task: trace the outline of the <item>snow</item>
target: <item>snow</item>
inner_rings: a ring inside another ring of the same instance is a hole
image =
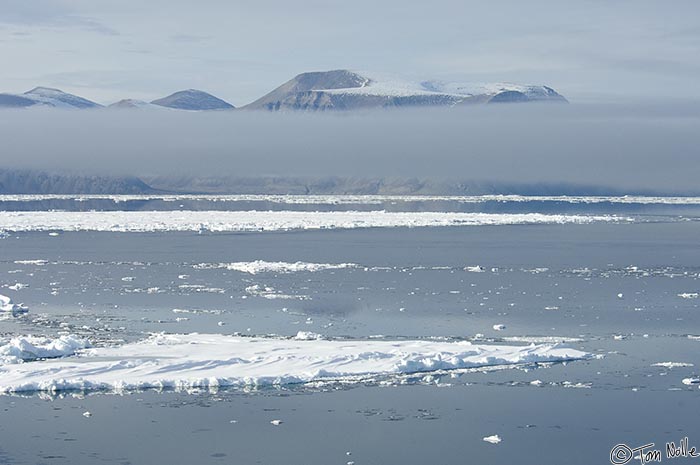
[[[633,219],[611,215],[566,215],[531,213],[523,214],[506,214],[439,212],[333,211],[318,212],[296,211],[18,211],[8,212],[0,212],[0,230],[17,232],[58,230],[65,231],[142,232],[186,231],[195,232],[209,231],[216,232],[263,231],[397,227],[427,227],[538,224],[586,224],[594,222],[629,222]]]
[[[16,337],[9,340],[4,343],[0,342],[0,365],[19,364],[34,360],[66,356],[75,354],[77,350],[83,349],[89,346],[88,342],[75,336],[69,335],[63,335],[56,339],[32,336]]]
[[[542,86],[535,86],[506,83],[480,83],[432,81],[414,81],[375,72],[361,72],[354,72],[365,79],[363,86],[340,89],[317,89],[328,93],[394,97],[427,96],[447,96],[454,97],[457,102],[464,98],[479,95],[494,95],[504,91],[516,91],[535,96],[547,94],[547,90]]]
[[[145,389],[173,389],[178,390],[215,389],[225,386],[250,387],[324,381],[358,382],[379,377],[431,371],[566,361],[589,358],[585,352],[558,345],[509,346],[505,345],[476,345],[466,341],[453,342],[425,340],[298,340],[294,338],[246,337],[215,334],[156,334],[143,341],[116,346],[80,350],[75,356],[18,363],[11,359],[0,367],[0,393],[35,391],[98,390],[114,392]],[[42,341],[49,357],[71,354],[86,344],[71,336],[62,336],[60,347],[50,345],[50,341]]]
[[[317,263],[311,263],[298,261],[293,263],[287,262],[271,262],[260,260],[245,262],[221,263],[202,263],[192,266],[196,269],[224,269],[246,273],[254,275],[261,273],[280,273],[313,272],[358,267],[358,265],[350,263],[333,264]]]

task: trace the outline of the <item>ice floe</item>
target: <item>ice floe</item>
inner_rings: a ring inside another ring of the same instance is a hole
[[[326,263],[290,262],[284,262],[280,261],[272,262],[260,260],[245,262],[219,263],[201,263],[192,266],[196,269],[223,269],[242,272],[254,275],[261,273],[278,273],[283,274],[301,272],[314,272],[358,267],[358,265],[352,263],[330,264]]]
[[[659,362],[651,365],[651,366],[655,367],[672,368],[691,367],[695,366],[691,363],[679,362]]]
[[[204,232],[272,231],[291,230],[371,228],[390,227],[431,227],[542,224],[586,224],[596,222],[631,222],[632,218],[610,215],[574,215],[533,213],[509,214],[446,212],[333,211],[105,211],[0,211],[0,231],[24,232],[33,231],[91,231],[114,232],[162,232],[171,231]]]
[[[308,300],[311,298],[309,296],[301,295],[297,295],[285,294],[271,287],[267,286],[262,286],[258,284],[254,284],[245,288],[246,293],[250,295],[272,300],[275,299],[289,299]]]
[[[499,435],[492,435],[483,438],[483,441],[488,442],[492,444],[498,444],[503,441],[502,440]]]
[[[0,366],[0,393],[36,391],[95,390],[115,391],[149,389],[215,389],[226,386],[246,387],[328,381],[359,382],[370,377],[399,375],[412,373],[566,361],[589,358],[588,353],[558,345],[505,346],[501,345],[478,345],[465,341],[454,342],[419,340],[299,340],[295,338],[246,337],[211,334],[168,335],[156,334],[143,341],[119,346],[83,349],[73,356],[22,363],[11,363]],[[34,358],[71,354],[85,344],[77,339],[64,335],[61,346],[28,344]],[[9,347],[22,345],[17,341]],[[41,346],[46,352],[38,352]]]
[[[0,294],[0,312],[7,312],[15,314],[18,313],[23,313],[28,311],[28,307],[23,304],[15,304],[11,298]]]

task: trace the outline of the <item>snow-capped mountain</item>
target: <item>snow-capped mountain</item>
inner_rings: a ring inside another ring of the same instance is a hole
[[[32,99],[38,103],[56,107],[68,107],[84,109],[85,108],[94,108],[101,107],[101,105],[81,97],[61,91],[57,89],[44,87],[37,87],[25,93],[22,96]]]
[[[116,102],[109,105],[108,104],[108,108],[119,109],[161,109],[165,108],[142,100],[132,99],[123,99]]]
[[[334,70],[323,72],[313,72],[300,74],[268,94],[245,107],[251,109],[284,110],[338,110],[381,107],[427,106],[452,106],[466,104],[545,101],[552,102],[568,102],[565,98],[550,87],[513,84],[507,83],[458,83],[438,81],[422,81],[414,82],[371,73],[362,73],[345,70]]]
[[[550,87],[538,85],[524,85],[508,83],[469,83],[432,80],[412,81],[375,73],[357,72],[345,70],[320,71],[300,74],[257,100],[243,107],[247,109],[284,110],[347,110],[371,108],[429,106],[455,106],[472,104],[530,102],[550,102],[567,103],[566,99]],[[187,110],[191,111],[230,110],[236,109],[233,105],[206,92],[194,89],[187,89],[150,102],[126,98],[108,106],[112,108],[131,109],[137,108]],[[0,93],[0,108],[21,108],[39,106],[78,109],[98,108],[103,106],[86,99],[54,88],[38,87],[22,94]]]
[[[11,108],[15,108],[35,106],[44,106],[62,108],[74,108],[81,109],[102,107],[101,105],[81,97],[56,89],[44,87],[37,87],[20,95],[10,94],[0,94],[0,107]]]
[[[194,89],[189,89],[173,93],[166,97],[152,101],[152,104],[175,109],[196,111],[199,110],[225,110],[234,109],[233,105],[208,93]]]

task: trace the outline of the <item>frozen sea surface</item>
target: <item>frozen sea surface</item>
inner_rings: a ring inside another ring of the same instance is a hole
[[[61,386],[60,381],[119,372],[119,376],[90,385],[64,384],[68,389],[4,389],[9,395],[0,396],[0,463],[337,463],[572,463],[608,463],[610,449],[620,442],[635,445],[699,438],[700,388],[683,380],[699,377],[700,321],[700,231],[698,199],[618,198],[319,198],[90,198],[0,197],[0,223],[13,225],[19,212],[52,224],[45,228],[7,228],[0,241],[0,293],[28,311],[0,313],[0,386]],[[90,209],[128,225],[134,213],[158,211],[186,222],[194,215],[222,211],[231,217],[258,210],[265,222],[285,211],[316,220],[329,213],[351,213],[364,222],[379,212],[411,213],[411,218],[473,214],[604,218],[612,220],[440,224],[342,228],[336,222],[323,229],[160,230],[61,227],[67,215],[90,215]],[[563,350],[568,356],[539,359],[517,358],[534,350]],[[243,367],[271,383],[219,382],[246,379]],[[502,441],[494,445],[482,439],[496,434]],[[159,375],[141,384],[143,373]],[[199,350],[207,340],[216,350]],[[176,343],[152,345],[161,338]]]

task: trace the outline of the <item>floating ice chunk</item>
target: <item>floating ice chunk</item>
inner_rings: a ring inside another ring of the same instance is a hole
[[[18,291],[25,288],[29,287],[29,285],[28,284],[20,283],[16,283],[16,284],[8,286],[8,289],[15,291]]]
[[[88,411],[87,411],[82,414],[82,415],[87,418],[91,417],[92,415],[92,413]]]
[[[157,334],[143,341],[119,346],[94,348],[79,351],[76,356],[3,365],[0,380],[0,393],[31,391],[93,390],[113,391],[143,389],[171,389],[185,391],[208,388],[283,385],[300,383],[341,380],[350,383],[380,376],[390,377],[423,372],[566,361],[590,358],[588,353],[554,344],[522,346],[494,345],[477,345],[466,341],[390,340],[299,340],[288,338],[231,336],[218,334],[199,334],[173,335]],[[31,359],[72,353],[85,345],[67,341],[65,347],[42,354],[34,350]]]
[[[655,363],[650,366],[657,367],[661,367],[670,369],[675,368],[687,367],[691,367],[695,366],[691,363],[679,362],[658,362],[660,363]]]
[[[624,296],[623,293],[618,293],[617,296],[618,299],[623,299]]]
[[[15,364],[41,359],[61,357],[75,354],[79,350],[89,347],[89,343],[87,341],[71,335],[63,335],[56,339],[30,336],[12,338],[8,342],[0,344],[0,364],[4,365]]]
[[[483,438],[483,441],[493,444],[498,444],[503,441],[502,440],[498,434],[489,436]]]
[[[15,304],[12,299],[4,295],[0,295],[0,312],[8,312],[14,314],[20,313],[24,313],[28,311],[28,307],[23,304]]]
[[[271,287],[267,286],[263,286],[257,284],[250,286],[246,287],[245,290],[250,295],[264,298],[269,299],[288,299],[309,300],[310,298],[304,295],[296,295],[284,294],[278,291]]]
[[[131,282],[134,281],[135,277],[131,276],[125,276],[127,277],[123,277],[122,276],[121,281],[127,282]]]
[[[467,266],[463,269],[466,271],[471,272],[484,272],[487,270],[483,267],[478,265],[476,266]]]
[[[284,421],[277,419],[275,419],[269,422],[274,426],[278,426],[282,424],[283,422]]]
[[[359,265],[352,263],[329,264],[327,263],[311,263],[298,261],[293,263],[287,262],[271,262],[260,260],[248,262],[218,263],[202,263],[192,266],[196,269],[224,269],[246,273],[254,275],[261,273],[281,273],[314,272],[359,267]]]
[[[680,297],[686,299],[697,299],[700,294],[696,292],[694,293],[681,293],[677,294],[679,298]]]
[[[39,266],[48,264],[47,260],[40,259],[37,259],[33,260],[18,260],[14,261],[14,264],[29,265],[39,265]]]
[[[694,377],[690,377],[692,378],[684,378],[682,381],[683,384],[688,385],[695,385],[700,384],[700,378]]]
[[[539,386],[543,384],[541,380],[537,379],[530,382],[530,385],[537,386]]]
[[[506,329],[506,326],[503,324],[497,324],[493,325],[493,330],[497,331],[501,331]]]

